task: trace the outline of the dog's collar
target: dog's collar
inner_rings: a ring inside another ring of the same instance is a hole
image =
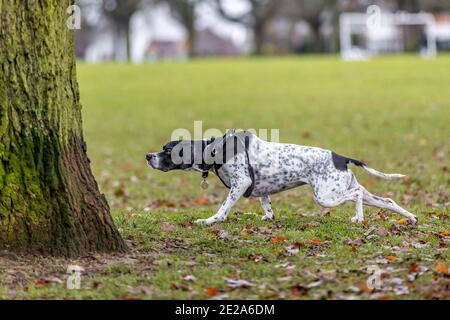
[[[249,147],[249,143],[248,139],[245,139],[245,144],[239,137],[235,136],[233,136],[239,140],[245,147],[245,152],[247,160],[248,168],[248,170],[252,183],[248,189],[246,191],[243,196],[246,198],[250,197],[253,191],[255,184],[255,177],[254,170],[250,162],[250,158],[248,152]],[[209,175],[209,170],[213,170],[216,175],[227,188],[230,189],[230,185],[229,187],[220,176],[218,172],[218,170],[223,166],[215,163],[212,165],[208,166],[208,168],[202,172],[202,176],[203,180],[201,185],[203,189],[207,189],[208,187],[207,179]],[[224,144],[226,144],[226,140],[224,140]]]

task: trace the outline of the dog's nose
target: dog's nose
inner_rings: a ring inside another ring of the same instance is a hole
[[[153,158],[153,154],[150,153],[146,155],[146,160],[149,161]]]

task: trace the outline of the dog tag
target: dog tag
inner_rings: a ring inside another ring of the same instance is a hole
[[[205,190],[208,189],[209,185],[208,181],[206,179],[203,179],[202,183],[201,181],[201,188]]]

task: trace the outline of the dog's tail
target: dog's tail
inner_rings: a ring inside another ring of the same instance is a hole
[[[388,174],[381,172],[378,171],[366,165],[363,165],[362,168],[369,173],[377,177],[388,180],[400,179],[405,177],[405,175],[401,174]]]
[[[347,164],[351,163],[362,168],[369,173],[374,176],[378,177],[382,179],[391,180],[404,178],[406,176],[402,174],[388,174],[381,172],[378,171],[370,167],[366,164],[364,162],[346,157],[333,153],[333,161],[336,167],[337,168],[341,170],[347,170]]]

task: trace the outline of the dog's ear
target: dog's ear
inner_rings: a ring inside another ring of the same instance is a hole
[[[212,139],[206,140],[206,144],[203,151],[203,158],[206,165],[212,165],[214,162],[214,157],[217,151],[217,146],[221,143],[222,139],[217,139],[214,137],[210,138]]]

